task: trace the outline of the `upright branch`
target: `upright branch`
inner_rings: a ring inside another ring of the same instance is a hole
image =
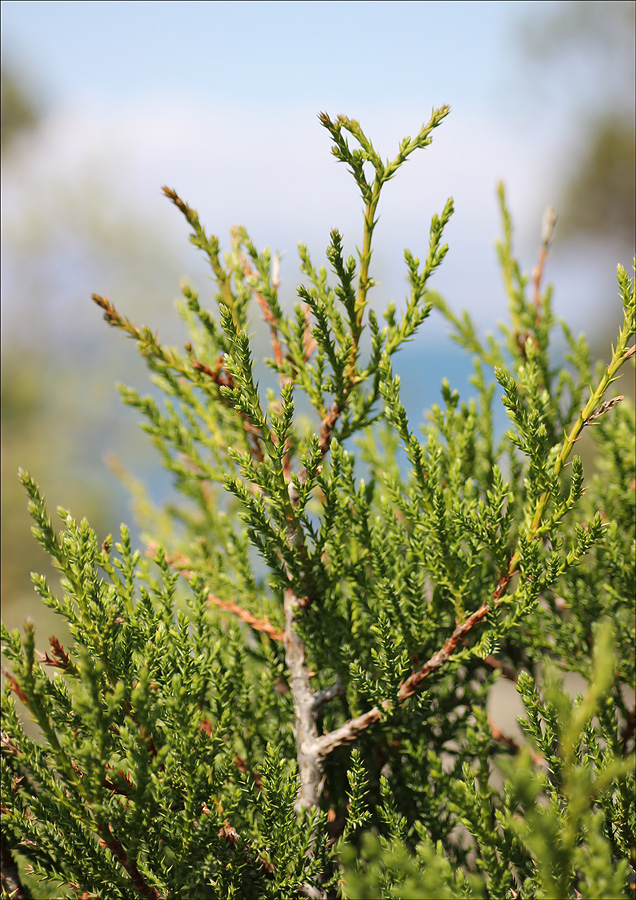
[[[619,265],[618,274],[624,312],[624,321],[619,333],[616,346],[612,348],[612,358],[595,389],[590,386],[590,396],[570,430],[565,436],[553,465],[550,487],[543,491],[538,501],[528,535],[529,541],[541,533],[541,528],[547,505],[552,495],[552,490],[568,460],[575,444],[580,438],[583,430],[592,420],[601,416],[620,401],[620,397],[602,402],[611,384],[617,380],[620,368],[636,353],[636,346],[627,347],[636,330],[636,299],[634,289],[634,281],[630,282],[624,270]],[[516,564],[518,557],[518,552],[511,559],[511,569]]]
[[[319,121],[330,133],[334,142],[332,153],[338,160],[347,163],[359,188],[364,205],[362,249],[359,253],[360,267],[355,305],[351,319],[352,345],[348,371],[349,379],[353,381],[359,346],[359,341],[363,326],[364,312],[368,303],[368,293],[375,283],[370,275],[373,231],[378,221],[376,217],[382,186],[395,175],[398,169],[416,149],[423,148],[432,142],[431,133],[451,111],[447,104],[433,111],[428,123],[423,125],[415,140],[408,137],[401,142],[398,153],[394,159],[384,163],[363,131],[358,121],[341,115],[333,122],[326,113],[320,113]],[[359,149],[351,150],[342,131],[352,135],[360,145]],[[364,163],[370,163],[375,173],[371,182],[366,178]]]
[[[415,140],[405,139],[396,158],[384,164],[356,120],[339,115],[334,123],[325,112],[318,117],[330,133],[334,144],[332,151],[336,158],[347,163],[359,188],[364,203],[363,237],[357,290],[354,303],[347,284],[354,266],[344,267],[337,234],[332,235],[332,259],[336,273],[340,279],[343,302],[347,312],[350,331],[350,348],[339,392],[330,409],[321,422],[318,444],[321,457],[327,456],[337,421],[345,409],[351,392],[361,379],[357,366],[358,354],[369,290],[374,283],[370,275],[373,231],[377,222],[376,214],[382,187],[414,150],[430,143],[430,134],[449,112],[449,106],[433,112],[428,124],[423,127]],[[308,610],[308,597],[298,597],[292,588],[285,590],[286,649],[296,720],[296,736],[300,783],[299,806],[316,806],[321,794],[322,739],[318,737],[316,695],[312,689],[306,661],[306,652],[298,631],[296,619],[301,610]],[[288,538],[291,545],[301,542],[295,518],[290,523]],[[359,143],[360,149],[351,151],[342,131],[350,133]],[[367,179],[364,169],[364,162],[371,162],[375,175],[371,184]]]

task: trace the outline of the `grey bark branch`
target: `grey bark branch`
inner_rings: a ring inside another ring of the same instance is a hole
[[[322,707],[335,698],[344,694],[344,684],[339,678],[332,687],[323,690],[313,694],[313,706],[314,712],[318,712]]]
[[[305,648],[295,629],[295,621],[299,606],[299,601],[292,589],[286,589],[284,601],[285,621],[285,641],[286,659],[289,672],[289,683],[294,705],[295,719],[295,732],[300,785],[300,790],[296,805],[298,811],[302,808],[316,806],[319,802],[322,785],[321,759],[317,750],[318,733],[313,693],[305,660]]]

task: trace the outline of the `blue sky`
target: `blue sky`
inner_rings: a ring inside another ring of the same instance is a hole
[[[29,57],[49,96],[62,104],[150,96],[165,92],[244,105],[259,104],[304,112],[317,106],[343,103],[368,108],[386,105],[442,102],[446,92],[461,104],[486,104],[498,81],[497,63],[510,21],[524,4],[488,3],[343,2],[26,2],[4,1],[3,8],[4,51],[11,57]]]

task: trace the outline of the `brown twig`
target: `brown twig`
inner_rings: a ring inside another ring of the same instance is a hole
[[[535,326],[539,325],[542,307],[541,284],[550,245],[556,222],[556,212],[549,206],[545,211],[542,224],[541,244],[537,263],[532,272],[532,278],[534,290],[533,303],[535,310]],[[516,343],[524,359],[526,358],[526,351],[525,346],[526,342],[529,338],[538,350],[538,342],[535,334],[529,331],[522,333],[517,326],[515,334]]]
[[[305,304],[305,320],[303,336],[304,363],[308,362],[317,346],[317,340],[311,335],[310,318],[310,309],[308,304]]]
[[[512,753],[516,754],[520,752],[520,747],[514,739],[506,735],[501,731],[490,717],[487,717],[488,724],[493,740],[497,743],[504,744]]]
[[[489,668],[495,670],[500,670],[505,678],[515,683],[518,681],[518,674],[513,667],[496,659],[492,656],[488,655],[481,660]]]
[[[283,355],[277,322],[271,310],[270,305],[264,296],[254,287],[252,292],[263,313],[263,317],[269,326],[270,330],[270,338],[275,361],[280,368],[283,363]],[[240,260],[243,270],[244,275],[249,278],[255,278],[258,274],[250,262],[245,253],[240,253]]]
[[[26,705],[29,705],[29,700],[16,679],[8,670],[4,669],[3,668],[2,673],[7,679],[10,688],[16,695],[20,701]]]
[[[492,738],[498,743],[503,743],[513,754],[517,754],[521,752],[521,748],[517,742],[512,738],[504,734],[496,725],[489,716],[487,720],[490,729]],[[545,758],[536,752],[530,747],[529,750],[531,758],[535,764],[540,766],[545,764]]]
[[[585,427],[594,421],[599,419],[608,411],[624,399],[624,395],[618,395],[602,403],[598,410],[594,413],[586,418],[582,427]]]
[[[107,828],[101,828],[99,832],[102,844],[110,850],[128,874],[137,892],[147,900],[163,900],[163,896],[157,889],[146,883],[135,862],[130,860],[122,843],[114,837],[108,825]]]
[[[232,374],[224,367],[224,355],[220,354],[213,370],[194,356],[193,349],[191,343],[186,343],[185,347],[192,368],[203,373],[214,383],[221,387],[234,388],[234,380]],[[252,458],[259,462],[263,462],[265,458],[262,447],[262,436],[261,429],[252,422],[244,411],[239,411],[243,428],[247,436],[249,450]],[[218,399],[228,408],[235,410],[234,404],[221,392]]]
[[[399,704],[403,704],[419,691],[422,683],[430,674],[438,669],[453,655],[469,633],[486,618],[489,612],[500,600],[514,574],[511,564],[508,571],[500,577],[490,600],[484,603],[462,623],[458,624],[441,649],[431,656],[427,662],[409,676],[399,689],[397,699]],[[358,717],[350,720],[338,729],[317,738],[315,748],[318,756],[324,759],[340,746],[351,743],[370,727],[380,721],[384,713],[390,711],[391,705],[389,699]]]
[[[224,601],[209,592],[207,598],[208,602],[229,613],[249,625],[252,629],[266,634],[272,639],[278,642],[284,642],[284,635],[273,627],[267,619],[260,620],[231,601]]]
[[[62,669],[64,671],[74,671],[75,667],[69,655],[64,649],[58,638],[50,635],[49,640],[53,653],[53,657],[50,657],[48,653],[44,654],[36,651],[41,663]]]
[[[438,651],[418,670],[411,675],[402,685],[398,693],[398,701],[402,703],[409,699],[418,691],[421,684],[431,673],[442,666],[455,652],[464,639],[470,632],[477,625],[486,617],[491,608],[491,603],[483,603],[481,607],[467,618],[463,623],[458,624],[442,648]]]
[[[251,613],[232,601],[223,600],[210,592],[206,595],[208,602],[229,613],[249,625],[252,629],[266,634],[272,639],[282,643],[285,639],[284,634],[276,629],[267,619],[259,619]],[[189,581],[192,576],[192,570],[188,567],[192,564],[184,555],[177,553],[170,556],[165,555],[166,563],[176,569]],[[147,555],[153,558],[156,554],[157,546],[151,542],[147,548]]]
[[[334,400],[331,408],[321,422],[319,436],[319,447],[323,457],[327,454],[333,436],[333,432],[338,419],[342,413],[345,407],[345,399],[340,401]]]
[[[540,288],[549,249],[557,219],[556,213],[553,208],[549,207],[545,210],[542,224],[541,243],[537,265],[535,267],[532,274],[534,287],[534,304],[536,312],[536,320],[538,325],[541,306],[541,299]]]

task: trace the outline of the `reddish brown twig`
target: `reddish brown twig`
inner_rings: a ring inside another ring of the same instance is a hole
[[[284,642],[284,634],[279,631],[266,619],[259,619],[251,613],[232,601],[223,600],[210,592],[206,595],[208,602],[229,613],[249,625],[252,629],[266,634],[272,639],[279,642]],[[176,569],[189,581],[192,576],[192,571],[189,567],[192,563],[182,554],[177,553],[170,556],[166,555],[166,563]],[[146,553],[151,557],[155,556],[157,548],[154,543],[149,543]]]
[[[496,659],[493,656],[489,655],[484,657],[482,661],[488,668],[501,671],[503,677],[515,683],[518,681],[518,674],[513,667]]]
[[[337,422],[345,407],[345,401],[341,401],[335,400],[330,409],[321,422],[319,437],[319,446],[322,456],[326,455],[330,447],[334,429]]]
[[[399,689],[397,699],[399,704],[406,702],[419,690],[424,680],[433,672],[440,668],[456,651],[470,632],[485,619],[489,612],[498,602],[503,595],[511,579],[515,573],[511,562],[509,570],[500,577],[489,601],[484,603],[462,623],[458,624],[441,649],[431,656],[427,662],[409,676]],[[390,700],[385,700],[380,706],[376,706],[356,719],[352,719],[339,728],[316,739],[314,748],[319,757],[325,758],[340,746],[351,743],[370,727],[380,721],[383,714],[390,710],[391,704]]]
[[[100,838],[102,845],[108,848],[113,854],[128,874],[137,892],[147,900],[163,900],[163,895],[155,888],[147,884],[140,872],[135,862],[130,860],[122,843],[114,837],[109,826],[99,829]]]
[[[3,668],[2,673],[7,679],[10,688],[16,695],[20,701],[26,705],[29,705],[29,700],[22,689],[14,676],[7,670]]]
[[[443,647],[438,651],[417,671],[412,674],[402,685],[398,693],[398,701],[402,703],[414,695],[418,690],[422,682],[434,671],[442,666],[455,652],[464,639],[476,625],[480,623],[487,615],[491,608],[491,603],[484,603],[479,609],[472,614],[462,623],[457,625],[452,634],[446,641]]]
[[[58,638],[50,635],[49,640],[53,653],[53,657],[50,657],[48,653],[44,654],[36,651],[41,663],[62,669],[64,671],[75,671],[75,667],[69,655],[64,649]]]
[[[548,207],[545,211],[542,224],[541,245],[538,260],[532,274],[534,287],[534,304],[536,312],[536,317],[537,325],[539,320],[541,307],[541,299],[540,288],[548,253],[557,219],[554,209]]]
[[[519,746],[514,739],[506,735],[501,731],[490,717],[487,717],[488,724],[493,740],[498,743],[505,745],[512,753],[518,753],[520,749]]]
[[[535,310],[535,325],[539,326],[542,308],[541,285],[550,245],[556,221],[556,214],[552,208],[548,207],[545,212],[542,225],[541,244],[537,263],[532,272],[532,278],[534,290],[533,303]],[[516,343],[525,360],[526,352],[525,346],[526,342],[529,338],[537,349],[539,344],[535,335],[529,331],[522,333],[517,329],[515,336]]]
[[[521,748],[517,742],[512,738],[506,735],[498,728],[489,716],[487,720],[490,729],[492,738],[498,743],[504,744],[513,754],[517,754],[521,752]],[[541,755],[537,753],[530,747],[528,747],[531,759],[536,765],[540,766],[545,764],[545,758]]]
[[[270,330],[270,338],[275,361],[279,368],[283,363],[283,354],[281,345],[278,325],[276,319],[273,314],[269,303],[262,293],[254,287],[252,291],[254,296],[262,311],[265,320],[269,326]],[[243,270],[245,276],[252,279],[256,278],[258,274],[250,262],[245,253],[241,253],[240,260]]]
[[[624,399],[624,395],[618,395],[602,403],[598,410],[586,418],[582,427],[585,427],[594,421],[599,419],[608,411]]]
[[[185,347],[192,368],[204,374],[214,383],[220,387],[234,388],[234,380],[232,374],[224,367],[224,355],[220,354],[213,370],[194,356],[193,349],[191,343],[186,343]],[[262,463],[265,459],[262,447],[262,436],[261,429],[252,422],[244,411],[239,411],[243,428],[247,436],[249,450],[252,457]],[[229,398],[221,392],[218,399],[228,408],[235,410],[234,405]]]

